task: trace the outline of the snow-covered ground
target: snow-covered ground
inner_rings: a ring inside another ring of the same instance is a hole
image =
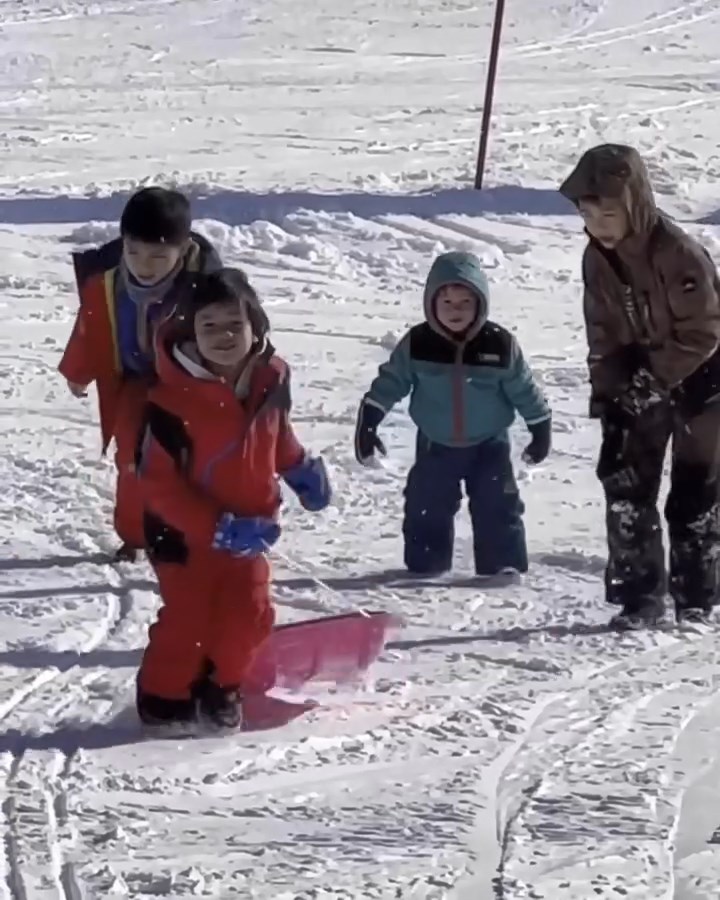
[[[720,653],[715,636],[611,636],[602,629],[603,511],[593,469],[599,434],[587,420],[583,333],[578,277],[582,239],[578,220],[556,195],[556,186],[583,148],[610,138],[634,144],[647,154],[663,207],[687,222],[720,261],[718,121],[720,3],[715,0],[513,0],[508,5],[486,193],[470,191],[493,6],[489,0],[262,0],[1,0],[0,5],[0,364],[1,370],[0,505],[0,891],[12,900],[124,897],[367,898],[716,900],[720,893]],[[246,267],[270,309],[276,345],[294,367],[295,420],[302,438],[332,466],[337,497],[330,512],[313,518],[289,502],[276,584],[281,621],[357,606],[401,613],[408,625],[386,650],[365,693],[335,695],[333,704],[274,731],[189,742],[137,742],[131,708],[134,671],[157,602],[149,569],[103,564],[102,551],[111,545],[112,469],[99,459],[94,404],[71,399],[54,372],[76,308],[69,252],[111,236],[127,190],[145,182],[176,183],[191,191],[200,226],[231,263]],[[520,471],[533,567],[522,586],[484,588],[471,580],[468,522],[460,524],[455,576],[414,587],[399,575],[401,493],[414,433],[402,409],[383,428],[392,454],[384,470],[360,471],[353,461],[352,436],[357,403],[395,337],[419,317],[421,283],[435,253],[456,247],[477,251],[489,269],[494,316],[516,331],[555,408],[555,453],[538,473]]]

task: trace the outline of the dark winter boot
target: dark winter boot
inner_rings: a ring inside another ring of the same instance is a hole
[[[138,686],[136,690],[136,706],[138,715],[142,723],[146,726],[169,729],[174,728],[184,729],[192,727],[197,721],[197,704],[194,699],[182,700],[165,698],[143,692]]]
[[[213,727],[222,730],[236,730],[242,727],[242,696],[239,689],[234,687],[222,687],[210,679],[207,679],[197,685],[197,692],[200,716]]]
[[[636,631],[659,625],[664,620],[665,612],[664,602],[655,598],[644,598],[637,602],[625,604],[620,612],[610,619],[609,627],[617,631]]]
[[[128,562],[133,563],[137,561],[139,550],[128,543],[124,542],[113,555],[113,562]]]
[[[712,615],[712,610],[699,607],[676,608],[676,619],[677,625],[688,630],[703,630],[712,626],[713,622]]]

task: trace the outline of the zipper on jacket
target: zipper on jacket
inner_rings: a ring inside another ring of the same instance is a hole
[[[453,403],[453,424],[455,439],[458,443],[464,442],[465,438],[465,425],[464,406],[463,401],[464,397],[463,374],[463,360],[466,343],[464,342],[457,347],[453,369],[452,385]]]
[[[622,307],[629,325],[638,343],[643,343],[647,340],[648,332],[647,323],[642,304],[637,295],[625,265],[616,251],[607,249],[593,239],[593,242],[607,262],[620,284],[623,298]]]

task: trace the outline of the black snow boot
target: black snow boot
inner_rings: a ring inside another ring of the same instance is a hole
[[[133,563],[137,561],[140,550],[125,541],[115,552],[113,555],[113,562],[128,562]]]
[[[141,722],[146,726],[165,728],[179,727],[181,729],[191,726],[197,722],[197,702],[193,699],[170,699],[146,693],[137,686],[136,693],[136,709]]]
[[[617,631],[636,631],[656,626],[663,622],[665,614],[665,606],[663,601],[655,598],[644,598],[636,602],[625,604],[620,612],[611,618],[609,625],[610,628]]]
[[[679,626],[684,626],[690,629],[708,627],[712,625],[712,610],[706,609],[702,607],[680,607],[676,609],[676,621]]]
[[[208,677],[198,684],[195,691],[199,702],[199,711],[201,718],[215,728],[222,730],[236,730],[242,727],[242,696],[240,690],[235,687],[222,687]]]

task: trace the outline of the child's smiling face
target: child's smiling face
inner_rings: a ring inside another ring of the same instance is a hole
[[[477,295],[470,288],[460,284],[450,284],[442,287],[435,296],[435,314],[440,325],[450,332],[460,334],[468,330],[477,318],[479,302]]]
[[[201,309],[195,316],[195,334],[198,350],[211,369],[226,370],[241,365],[252,348],[253,339],[252,330],[245,301],[240,299],[235,299],[224,302],[213,303]]]

